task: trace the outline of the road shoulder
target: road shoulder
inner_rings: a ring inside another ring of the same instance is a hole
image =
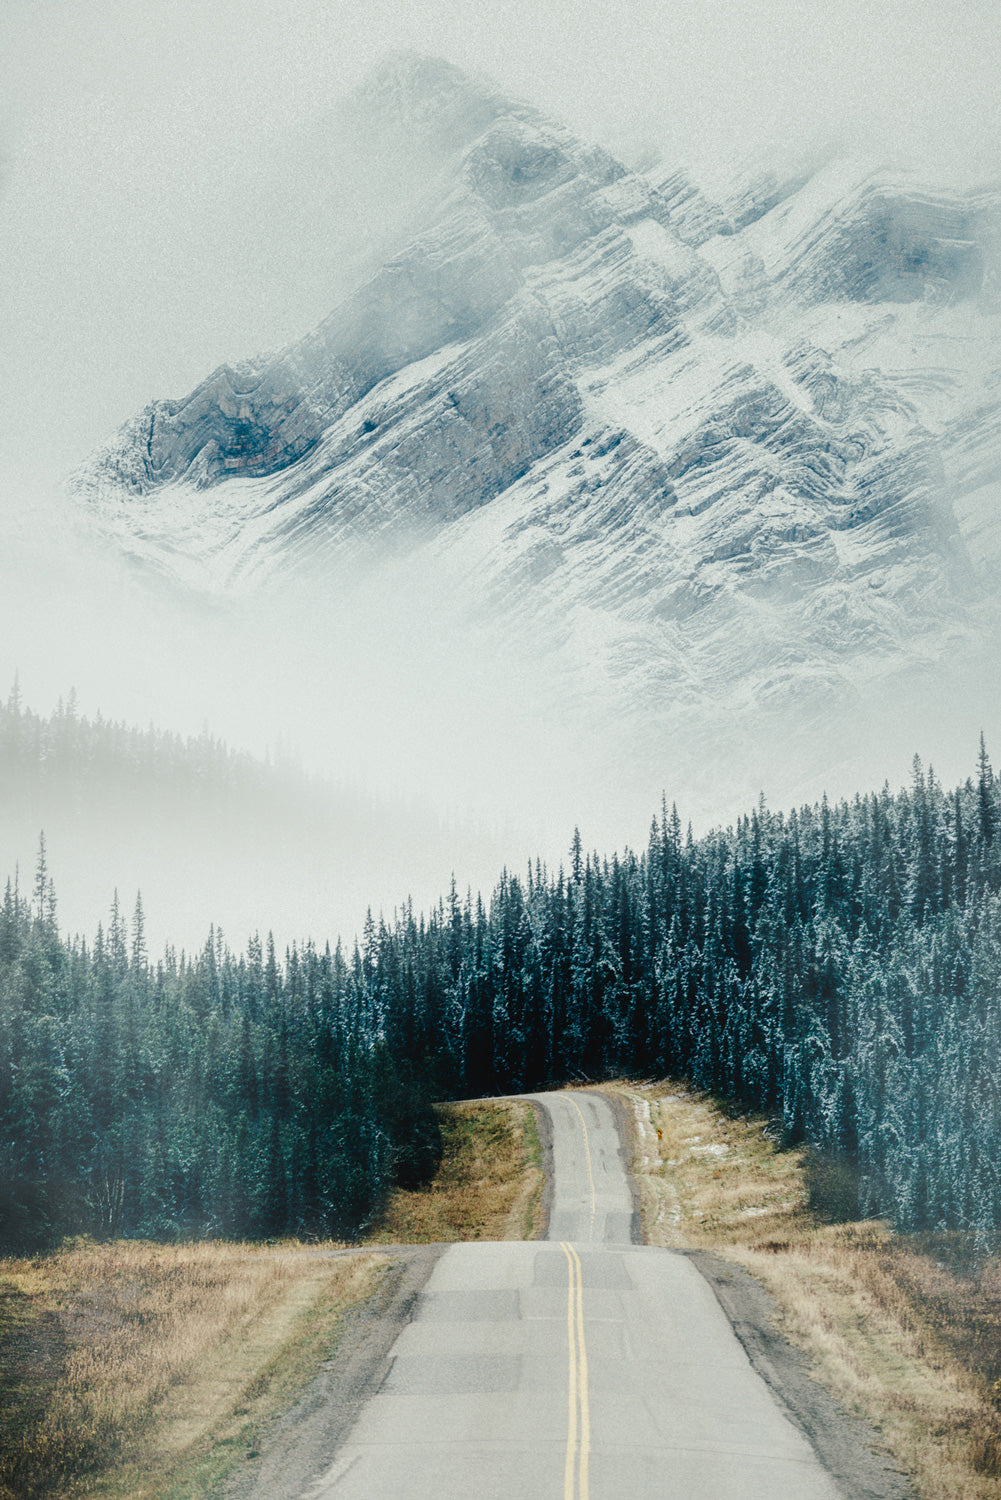
[[[912,1500],[914,1492],[906,1476],[887,1466],[892,1460],[880,1450],[879,1435],[864,1421],[847,1413],[809,1374],[807,1359],[777,1331],[777,1305],[768,1291],[748,1271],[706,1250],[679,1250],[695,1265],[712,1289],[754,1369],[769,1387],[781,1408],[810,1441],[822,1464],[851,1500]]]
[[[539,1143],[539,1165],[543,1179],[540,1203],[540,1226],[535,1238],[542,1240],[548,1240],[552,1209],[554,1185],[552,1121],[548,1111],[538,1099],[528,1096],[534,1114],[537,1138]]]
[[[225,1500],[297,1500],[316,1484],[335,1459],[337,1451],[353,1425],[363,1404],[379,1389],[390,1368],[389,1353],[404,1327],[411,1321],[422,1289],[447,1245],[385,1248],[393,1261],[374,1296],[345,1315],[332,1354],[312,1382],[269,1432],[260,1457],[228,1481],[221,1493]]]
[[[643,1230],[640,1192],[632,1167],[633,1154],[630,1112],[625,1100],[617,1092],[603,1089],[599,1091],[604,1099],[611,1105],[619,1138],[619,1157],[632,1202],[631,1242],[638,1245],[645,1244]]]

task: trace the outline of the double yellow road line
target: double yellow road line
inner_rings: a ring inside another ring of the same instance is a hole
[[[589,1491],[590,1421],[587,1354],[584,1327],[582,1273],[581,1263],[575,1248],[567,1242],[560,1242],[568,1263],[567,1327],[569,1352],[568,1423],[564,1487],[564,1500],[588,1500]]]

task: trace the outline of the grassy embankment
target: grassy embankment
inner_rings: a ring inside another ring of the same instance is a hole
[[[496,1100],[488,1102],[462,1103],[439,1106],[437,1111],[444,1141],[444,1158],[434,1180],[426,1187],[411,1191],[397,1189],[390,1195],[385,1211],[366,1236],[369,1244],[430,1243],[472,1240],[519,1240],[535,1238],[541,1232],[543,1174],[533,1106],[518,1100]]]
[[[48,1500],[57,1497],[100,1497],[104,1500],[184,1500],[211,1493],[229,1471],[254,1456],[270,1424],[336,1352],[342,1314],[374,1293],[390,1259],[369,1249],[333,1258],[316,1254],[318,1246],[197,1243],[170,1246],[120,1241],[109,1244],[80,1243],[43,1257],[0,1260],[0,1500]],[[529,1105],[443,1106],[441,1117],[446,1149],[440,1173],[430,1189],[392,1195],[372,1240],[404,1244],[453,1239],[522,1238],[539,1222],[542,1182],[534,1115]]]
[[[677,1084],[611,1085],[629,1104],[634,1136],[634,1164],[647,1243],[712,1251],[739,1263],[764,1283],[776,1299],[782,1331],[810,1357],[815,1375],[844,1406],[869,1420],[902,1469],[914,1477],[921,1500],[987,1500],[998,1495],[1001,1472],[1001,1268],[996,1261],[976,1271],[962,1261],[967,1249],[954,1237],[896,1237],[884,1223],[849,1220],[854,1186],[848,1173],[821,1163],[806,1150],[781,1150],[761,1116],[733,1116],[714,1100]]]
[[[254,1453],[262,1429],[329,1356],[343,1311],[372,1293],[387,1262],[371,1252],[333,1259],[305,1255],[296,1249],[207,1242],[168,1246],[120,1241],[109,1244],[82,1243],[39,1258],[0,1261],[0,1496],[32,1497],[89,1495],[149,1500],[202,1495],[234,1465]]]

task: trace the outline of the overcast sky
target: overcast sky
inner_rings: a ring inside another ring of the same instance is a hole
[[[918,160],[940,176],[997,176],[997,81],[1001,73],[1001,7],[996,0],[772,0],[515,0],[479,7],[462,0],[371,0],[351,6],[330,0],[3,0],[0,24],[0,142],[6,160],[0,211],[0,471],[9,497],[13,473],[51,479],[75,464],[148,398],[182,394],[219,362],[280,343],[312,326],[338,294],[336,269],[323,259],[329,237],[321,221],[310,240],[308,204],[316,178],[289,184],[288,214],[256,215],[240,186],[281,160],[282,145],[393,46],[438,53],[467,68],[482,70],[588,134],[626,144],[649,140],[671,157],[717,166],[741,155],[837,138],[853,149]]]
[[[539,729],[551,716],[544,682],[527,694],[520,669],[505,687],[488,653],[463,640],[464,671],[423,671],[436,652],[457,656],[430,609],[423,636],[407,620],[402,652],[378,598],[333,655],[308,619],[284,635],[181,609],[122,573],[107,549],[85,548],[53,501],[59,480],[151,398],[182,396],[217,365],[289,341],[326,316],[355,272],[350,244],[378,213],[346,213],[313,124],[390,49],[409,47],[485,73],[585,134],[626,152],[645,143],[711,177],[743,158],[783,158],[832,142],[880,160],[903,159],[944,182],[997,177],[997,81],[1001,73],[1000,0],[512,0],[485,6],[454,0],[146,0],[0,0],[0,693],[19,666],[29,702],[43,710],[75,684],[83,706],[190,732],[203,723],[252,749],[290,725],[309,742],[303,706],[320,716],[312,739],[341,755],[346,740],[370,777],[376,752],[413,754],[425,735],[421,795],[429,795],[432,772],[451,787],[456,764],[494,788],[531,765],[544,785],[537,802],[555,828],[563,816],[546,786],[556,785],[599,839],[622,837],[594,820],[622,817],[607,791],[590,801],[565,772],[581,760],[579,736],[553,725],[551,746]],[[428,674],[453,695],[429,707],[421,683]],[[315,690],[328,667],[341,687]],[[401,712],[401,679],[415,685]],[[350,737],[338,715],[351,702]],[[920,740],[947,771],[936,742]]]

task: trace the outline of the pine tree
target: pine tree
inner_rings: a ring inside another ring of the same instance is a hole
[[[994,792],[994,776],[987,752],[984,734],[981,731],[978,759],[977,803],[978,811],[978,827],[981,840],[984,845],[989,846],[993,844],[997,822]]]
[[[141,892],[137,892],[132,928],[132,940],[131,963],[133,974],[137,975],[145,973],[148,959],[145,937],[145,923]]]
[[[49,892],[49,877],[47,863],[45,832],[41,832],[39,838],[34,888],[34,903],[38,922],[45,922]]]

